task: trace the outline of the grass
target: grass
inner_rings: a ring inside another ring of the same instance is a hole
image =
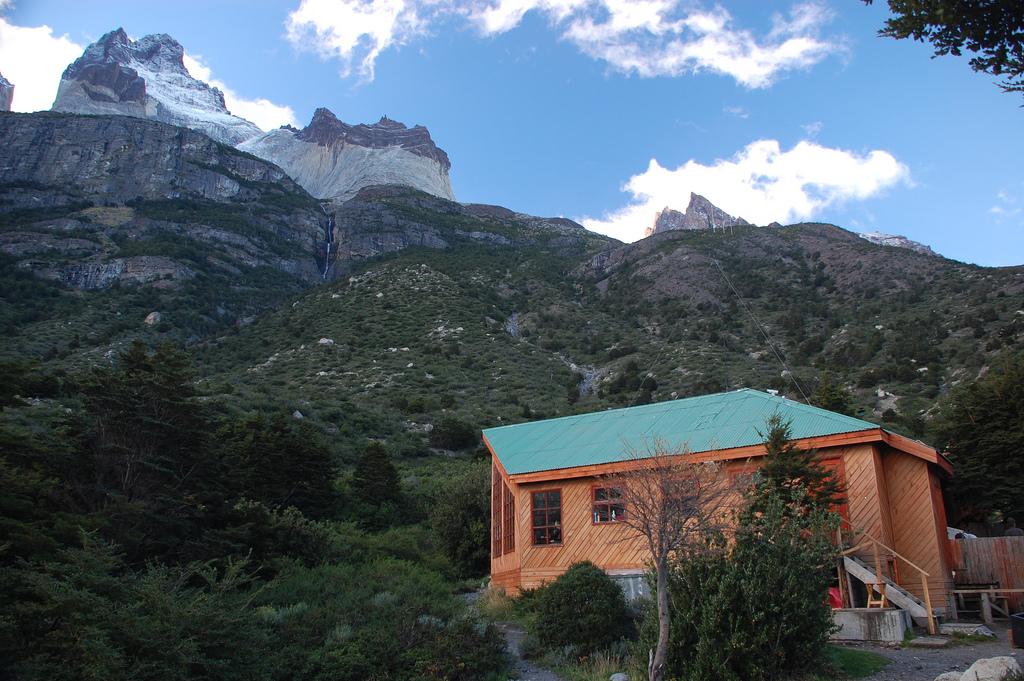
[[[997,637],[993,635],[991,636],[976,634],[971,634],[953,631],[951,634],[953,642],[958,644],[969,645],[977,643],[985,643],[997,641]]]
[[[840,672],[842,678],[857,679],[874,675],[886,667],[891,662],[879,653],[840,646],[829,646],[829,660]],[[821,679],[834,678],[833,676],[820,676]]]
[[[636,663],[634,656],[628,654],[625,644],[606,651],[599,651],[589,656],[576,657],[571,650],[549,652],[540,662],[549,667],[567,681],[607,681],[611,675],[618,673],[626,673],[630,679],[643,679],[646,675],[646,669]]]

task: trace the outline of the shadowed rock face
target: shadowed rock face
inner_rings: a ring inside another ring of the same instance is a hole
[[[0,111],[10,111],[13,98],[14,86],[0,74]]]
[[[23,114],[5,113],[0,114],[0,220],[18,228],[6,231],[0,239],[0,251],[19,260],[19,265],[78,289],[106,288],[117,282],[171,288],[194,275],[193,268],[169,257],[120,255],[121,243],[171,238],[192,240],[206,245],[221,270],[266,266],[292,275],[308,284],[322,280],[316,258],[327,218],[316,202],[277,166],[231,149],[196,131],[147,120],[120,116],[80,116],[52,113]]]
[[[413,154],[436,160],[447,172],[451,166],[448,156],[444,151],[436,147],[425,127],[417,125],[410,129],[402,123],[391,120],[384,116],[378,123],[371,125],[364,124],[350,125],[339,120],[332,112],[325,108],[318,108],[315,112],[310,124],[296,134],[296,139],[321,145],[328,145],[346,143],[370,148],[399,147]]]
[[[385,117],[373,125],[350,125],[341,121],[327,109],[319,108],[308,126],[299,131],[285,126],[238,145],[240,149],[277,164],[310,193],[319,198],[345,201],[352,198],[364,187],[388,185],[405,186],[449,200],[455,200],[448,173],[451,165],[446,153],[434,144],[427,129],[421,126],[411,128]]]
[[[148,35],[136,41],[130,40],[122,28],[106,34],[98,41],[88,46],[82,56],[64,70],[52,111],[93,114],[116,114],[156,120],[201,131],[223,143],[233,145],[260,134],[261,130],[249,121],[230,114],[226,107],[223,94],[220,90],[192,77],[183,64],[184,48],[168,34]]]

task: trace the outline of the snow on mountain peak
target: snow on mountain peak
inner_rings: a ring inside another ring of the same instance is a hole
[[[226,107],[223,94],[220,90],[192,77],[183,63],[184,48],[167,34],[147,35],[133,42],[122,28],[118,28],[87,47],[82,56],[65,69],[52,110],[88,114],[118,114],[152,119],[201,131],[223,143],[234,145],[262,133],[256,125],[229,112]]]

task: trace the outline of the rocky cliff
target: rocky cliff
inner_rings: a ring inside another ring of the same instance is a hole
[[[396,185],[407,186],[451,201],[455,200],[448,173],[451,165],[446,153],[435,145],[426,128],[419,126],[411,128],[385,117],[373,125],[350,125],[341,121],[327,109],[321,108],[316,111],[310,124],[301,130],[283,127],[242,143],[239,148],[280,166],[307,191],[317,198],[344,201],[353,197],[364,187],[380,185]]]
[[[691,192],[690,201],[684,214],[667,207],[656,215],[654,224],[645,231],[645,237],[666,231],[719,228],[750,224],[741,218],[734,218],[715,206],[704,197]]]
[[[559,257],[574,257],[596,243],[608,243],[608,238],[586,231],[580,224],[563,218],[542,218],[525,215],[501,207],[476,204],[460,204],[405,187],[377,186],[360,189],[356,196],[340,205],[333,214],[331,247],[327,255],[329,263],[326,279],[345,276],[362,261],[415,246],[442,249],[468,242],[500,247],[548,246]]]
[[[183,64],[184,50],[178,42],[166,34],[148,35],[136,41],[130,40],[124,30],[120,28],[105,35],[98,41],[88,46],[82,56],[68,67],[63,74],[52,110],[60,112],[124,115],[155,120],[200,131],[221,142],[232,146],[263,133],[255,124],[228,112],[221,91],[192,77]]]
[[[0,74],[0,111],[10,111],[12,103],[14,87],[11,83]]]
[[[161,287],[173,287],[207,268],[240,274],[248,268],[269,267],[311,284],[321,278],[315,258],[328,220],[314,200],[276,166],[220,144],[201,133],[156,122],[123,117],[83,116],[49,113],[26,114],[0,113],[0,222],[5,228],[0,250],[20,260],[20,266],[77,288],[105,288],[117,283],[155,283]]]
[[[880,245],[906,248],[922,254],[938,256],[930,247],[922,243],[910,240],[901,235],[890,235],[877,232],[858,234],[861,238],[873,243]]]

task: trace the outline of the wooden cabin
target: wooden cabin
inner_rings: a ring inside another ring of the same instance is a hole
[[[685,446],[697,459],[721,461],[732,484],[739,488],[749,483],[765,453],[761,434],[769,417],[776,413],[790,423],[792,439],[805,448],[813,448],[847,485],[847,503],[843,510],[845,539],[853,539],[860,548],[854,552],[873,571],[878,564],[883,575],[923,601],[926,593],[918,569],[926,572],[930,600],[936,614],[943,613],[951,586],[942,481],[953,473],[950,463],[936,450],[867,422],[750,389],[488,429],[482,434],[492,456],[491,584],[514,591],[554,580],[574,562],[589,560],[619,579],[642,575],[648,555],[645,546],[620,519],[628,512],[605,477],[637,465],[627,457],[627,447],[660,438],[670,446]],[[843,601],[858,597],[849,587]]]

